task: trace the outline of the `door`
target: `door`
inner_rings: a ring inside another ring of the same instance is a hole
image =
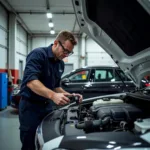
[[[120,84],[120,80],[118,83],[115,79],[114,72],[115,72],[113,68],[96,68],[98,69],[93,69],[91,72],[92,76],[93,75],[92,79],[93,78],[90,84],[89,85],[85,85],[84,90],[85,95],[89,96],[87,97],[92,97],[104,95],[109,94],[113,94],[122,92],[122,88]]]
[[[62,88],[70,93],[77,93],[84,94],[83,91],[83,86],[87,84],[89,82],[89,78],[90,70],[88,70],[84,69],[86,70],[81,70],[73,73],[68,76],[68,77],[63,79],[61,82],[61,84]]]
[[[0,60],[1,58],[0,64],[0,68],[5,70],[6,69],[8,68],[6,67],[10,67],[8,63],[7,65],[8,61],[9,58],[7,57],[8,55],[8,37],[9,39],[8,34],[9,31],[8,26],[8,13],[5,8],[1,5],[1,2],[0,4]],[[9,60],[11,61],[11,59]],[[9,63],[11,64],[11,62]]]

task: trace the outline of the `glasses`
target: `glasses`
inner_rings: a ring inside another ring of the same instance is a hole
[[[67,49],[65,48],[64,47],[60,41],[58,41],[61,46],[63,49],[63,53],[68,55],[69,56],[73,54],[75,52],[71,52]]]

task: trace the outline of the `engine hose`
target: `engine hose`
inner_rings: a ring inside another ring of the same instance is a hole
[[[105,117],[104,119],[94,120],[89,120],[82,123],[79,123],[75,124],[75,127],[78,129],[85,129],[94,128],[106,125],[107,124],[110,122],[110,117]]]
[[[104,117],[106,118],[102,119],[102,123],[101,126],[106,125],[109,123],[110,123],[110,117],[106,116],[108,117]]]

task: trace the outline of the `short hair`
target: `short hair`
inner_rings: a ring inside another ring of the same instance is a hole
[[[77,43],[77,42],[74,36],[71,32],[67,31],[62,31],[57,35],[56,40],[60,41],[64,41],[63,42],[68,40],[73,44],[71,45],[76,45]]]

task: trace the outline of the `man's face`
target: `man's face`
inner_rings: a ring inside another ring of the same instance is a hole
[[[67,57],[73,53],[73,49],[74,47],[70,41],[68,40],[63,42],[59,41],[55,41],[54,44],[54,51],[53,51],[56,58],[60,60],[65,59],[63,58]]]

